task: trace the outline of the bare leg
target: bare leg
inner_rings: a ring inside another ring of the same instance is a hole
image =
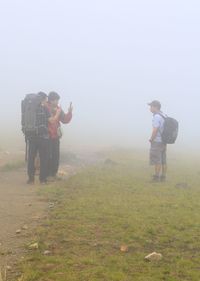
[[[167,167],[167,165],[162,165],[162,174],[160,178],[160,179],[163,183],[166,179]]]
[[[162,167],[162,165],[158,164],[160,165],[155,165],[155,173],[153,177],[153,182],[159,182],[160,180],[160,175]]]
[[[161,169],[162,169],[162,165],[155,165],[155,175],[159,177],[160,177]]]

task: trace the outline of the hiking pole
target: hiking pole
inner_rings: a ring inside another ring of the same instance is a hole
[[[25,151],[25,162],[29,161],[28,160],[28,141],[26,137],[25,139],[26,146]]]

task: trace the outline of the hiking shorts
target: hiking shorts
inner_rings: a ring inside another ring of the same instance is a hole
[[[166,152],[167,148],[166,144],[165,144],[158,142],[152,142],[150,150],[150,165],[166,165]]]

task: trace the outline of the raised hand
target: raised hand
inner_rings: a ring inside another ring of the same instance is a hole
[[[68,107],[68,112],[72,112],[73,110],[72,102],[71,101],[69,108]]]

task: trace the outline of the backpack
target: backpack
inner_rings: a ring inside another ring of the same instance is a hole
[[[166,144],[174,144],[178,136],[179,124],[177,120],[173,118],[169,117],[166,117],[161,114],[158,114],[165,120],[164,124],[164,128],[163,131],[161,135],[162,139],[162,142]]]
[[[34,136],[36,136],[38,132],[37,123],[36,125],[37,117],[37,110],[40,104],[41,100],[37,94],[27,94],[24,99],[21,103],[21,119],[22,131],[24,134],[26,138]]]

